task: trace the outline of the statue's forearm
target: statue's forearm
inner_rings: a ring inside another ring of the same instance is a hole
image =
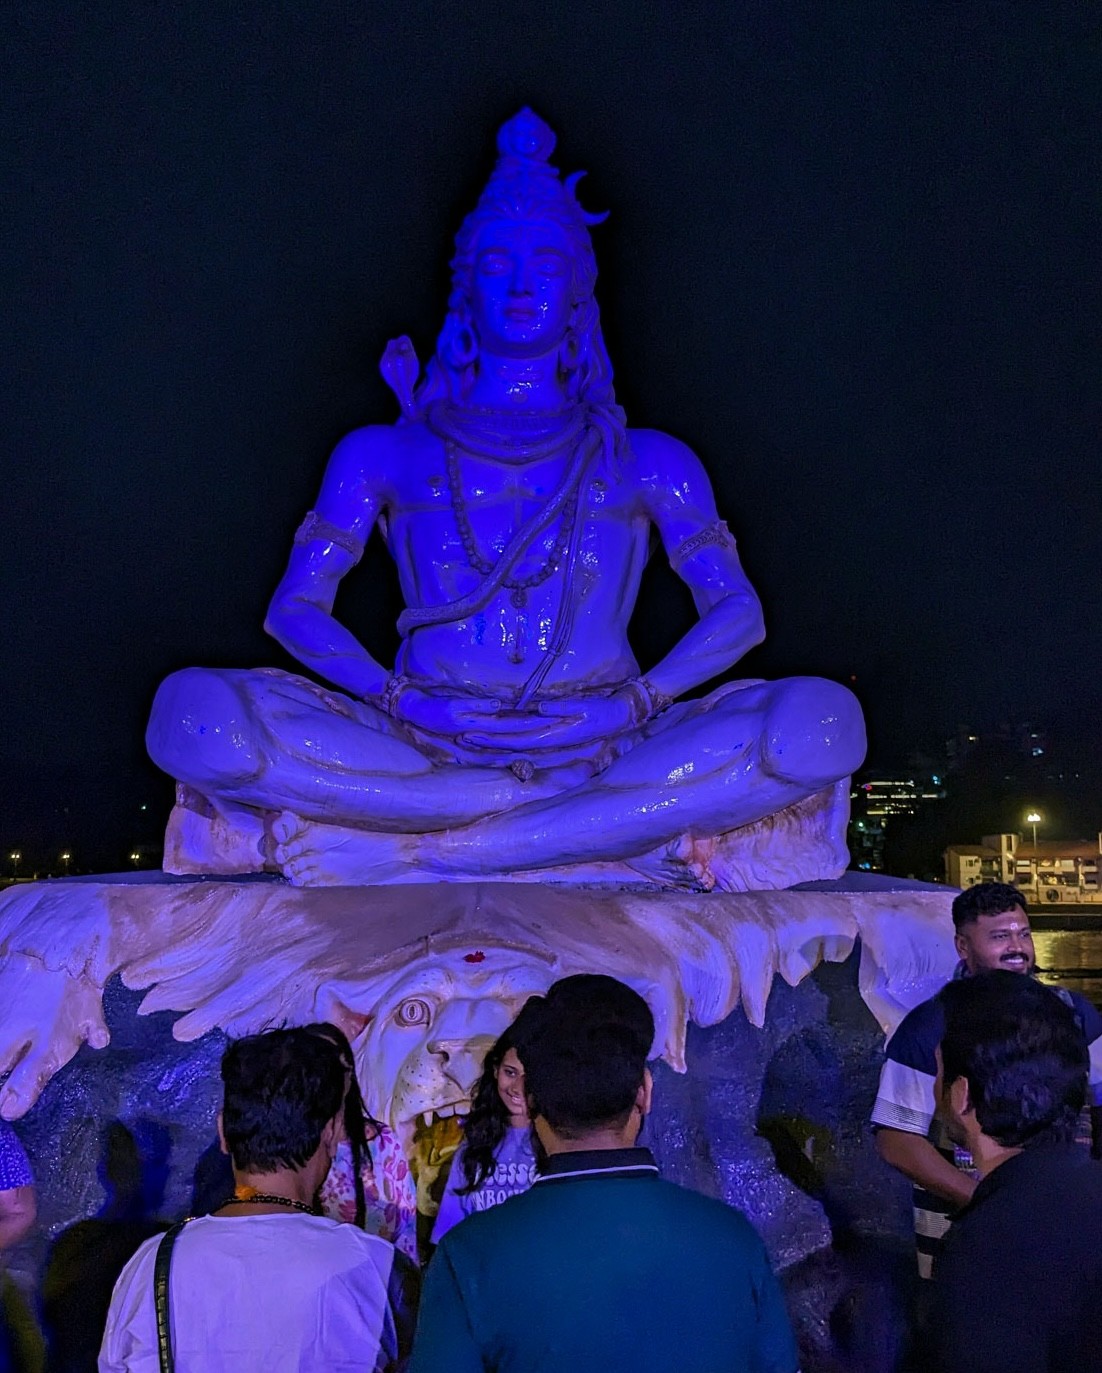
[[[355,637],[322,608],[305,602],[297,602],[290,605],[273,603],[265,621],[265,630],[302,664],[356,698],[367,699],[381,697],[391,674],[368,653]]]
[[[725,597],[704,614],[659,663],[645,673],[646,681],[659,695],[675,698],[725,672],[764,638],[764,625],[760,603],[753,592],[738,592]]]

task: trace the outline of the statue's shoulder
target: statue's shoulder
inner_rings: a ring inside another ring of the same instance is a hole
[[[351,431],[335,447],[329,459],[327,476],[347,479],[375,481],[397,471],[417,454],[431,447],[433,437],[421,421],[401,424],[370,424]]]
[[[694,485],[708,480],[699,458],[687,444],[669,434],[654,429],[628,428],[627,434],[632,466],[637,478],[651,484],[657,483],[664,487],[672,485],[680,486],[687,481]]]

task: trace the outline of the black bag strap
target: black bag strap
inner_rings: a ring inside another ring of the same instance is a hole
[[[174,1373],[174,1358],[172,1349],[169,1310],[169,1279],[172,1251],[178,1237],[187,1223],[186,1218],[172,1227],[164,1234],[157,1248],[154,1271],[154,1293],[159,1361],[161,1373]]]

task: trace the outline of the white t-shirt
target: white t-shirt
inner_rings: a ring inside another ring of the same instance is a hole
[[[398,1359],[398,1335],[388,1296],[395,1251],[389,1242],[332,1219],[288,1211],[284,1214],[199,1218],[189,1223],[177,1238],[172,1254],[169,1287],[170,1326],[177,1373],[382,1373]],[[115,1286],[98,1363],[100,1373],[159,1373],[153,1271],[160,1235],[145,1242],[126,1265]]]

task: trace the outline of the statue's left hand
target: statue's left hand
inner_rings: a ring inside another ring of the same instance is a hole
[[[637,725],[637,701],[632,692],[624,690],[609,696],[593,696],[561,701],[545,701],[529,714],[512,713],[506,710],[479,723],[478,728],[462,736],[462,742],[469,746],[500,750],[503,746],[521,749],[555,748],[589,743],[597,739],[618,737]]]

